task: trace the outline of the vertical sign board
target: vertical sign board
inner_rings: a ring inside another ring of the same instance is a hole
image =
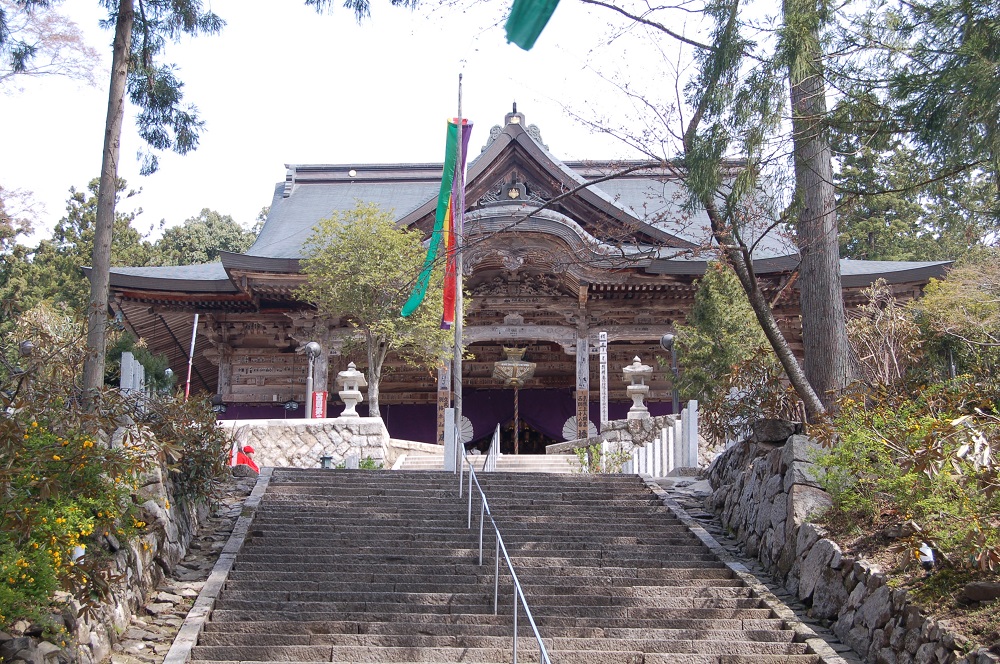
[[[576,416],[577,426],[577,439],[585,439],[589,437],[589,385],[590,379],[589,372],[590,368],[589,351],[589,337],[581,335],[577,339],[576,358],[577,364],[576,368],[577,380],[577,412]]]
[[[327,414],[327,401],[328,391],[314,391],[312,394],[313,403],[312,404],[312,418],[326,418]]]
[[[608,363],[608,332],[599,332],[599,360],[600,422],[599,426],[602,427],[608,420],[609,416],[608,412],[609,408]]]
[[[438,370],[437,409],[437,442],[441,445],[445,445],[445,410],[450,407],[450,365],[445,362]]]

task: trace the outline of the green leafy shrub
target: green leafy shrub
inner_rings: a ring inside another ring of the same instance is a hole
[[[157,395],[145,405],[146,414],[143,422],[152,435],[152,439],[162,455],[175,487],[179,496],[196,500],[210,497],[218,485],[220,479],[228,473],[230,457],[234,440],[234,430],[219,427],[208,397],[193,397],[186,401],[169,395]]]
[[[589,446],[574,449],[579,465],[578,472],[590,474],[613,473],[621,473],[624,466],[631,458],[631,453],[623,451],[610,452],[602,455],[601,445],[596,443]]]
[[[700,408],[700,429],[704,436],[716,442],[723,442],[742,438],[747,434],[750,423],[762,419],[783,419],[793,421],[805,421],[800,399],[785,378],[784,372],[773,353],[767,348],[759,347],[756,352],[732,367],[719,381],[720,387]]]
[[[1000,440],[1000,418],[996,409],[997,383],[961,375],[956,379],[931,385],[911,385],[906,389],[869,391],[842,399],[836,425],[840,441],[819,459],[822,485],[834,496],[834,519],[841,523],[888,525],[912,519],[919,527],[918,538],[933,545],[953,566],[989,570],[1000,568],[1000,480],[992,452]]]

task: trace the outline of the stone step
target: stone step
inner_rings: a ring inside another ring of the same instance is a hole
[[[701,574],[695,578],[681,578],[672,570],[655,570],[645,569],[650,575],[637,577],[634,570],[625,570],[626,574],[571,575],[572,569],[561,575],[547,574],[539,576],[525,575],[522,581],[533,586],[538,584],[561,585],[568,588],[589,587],[671,587],[684,588],[688,587],[711,588],[731,587],[744,588],[743,582],[737,578],[712,574],[716,570],[698,570]],[[306,584],[345,583],[375,584],[386,579],[392,579],[395,583],[412,584],[438,580],[440,575],[407,574],[394,571],[390,576],[368,569],[355,572],[338,571],[334,579],[330,581],[319,580],[313,575],[305,576],[298,572],[285,570],[271,571],[266,578],[256,571],[235,569],[230,572],[229,583],[259,583],[263,582],[289,584],[298,582]],[[475,583],[482,585],[493,584],[492,574],[487,571],[474,575],[473,570],[484,569],[476,566],[463,572],[456,572],[447,576],[448,582],[460,585]],[[653,577],[652,572],[663,572],[671,575],[668,579],[661,574]],[[306,577],[313,581],[303,581]]]
[[[229,580],[225,587],[229,598],[235,593],[255,592],[316,593],[355,592],[386,593],[428,593],[451,592],[470,592],[481,587],[493,591],[493,580],[485,576],[481,578],[469,577],[456,577],[429,582],[425,581],[405,583],[392,581],[375,583],[364,581],[304,581],[290,582],[253,579],[243,580]],[[617,597],[715,597],[746,598],[751,596],[751,591],[744,586],[623,586],[603,585],[599,586],[559,584],[542,579],[524,581],[524,589],[530,596],[541,595],[558,595],[573,596],[602,594]],[[501,581],[501,591],[510,588],[506,581]]]
[[[613,566],[584,568],[576,567],[538,569],[548,578],[567,576],[583,578],[590,576],[603,577],[607,576],[622,578],[679,580],[687,583],[697,579],[733,579],[733,574],[727,567],[720,565],[715,567],[675,568],[639,568],[631,569]],[[473,567],[468,564],[435,564],[421,565],[399,564],[388,565],[380,570],[373,570],[372,565],[363,563],[337,569],[334,575],[338,578],[346,574],[373,573],[382,578],[387,574],[418,575],[423,577],[469,573]],[[329,566],[308,563],[274,566],[270,564],[246,562],[237,557],[233,574],[250,573],[252,577],[262,578],[265,573],[272,579],[289,578],[311,578],[330,571]],[[528,569],[518,569],[519,578],[526,579],[533,578]]]
[[[448,555],[422,555],[388,552],[367,554],[348,552],[342,554],[304,555],[286,553],[260,554],[249,552],[235,563],[242,569],[252,569],[262,572],[273,570],[292,569],[308,572],[336,574],[340,569],[357,571],[359,567],[382,565],[385,572],[392,573],[396,566],[423,566],[428,568],[454,564],[457,570],[460,566],[471,564],[478,559],[478,552],[470,548],[465,554],[455,553]],[[624,562],[639,568],[687,571],[707,569],[726,569],[724,564],[707,556],[700,560],[658,560],[643,558],[611,557],[607,559],[594,558],[587,560],[577,559],[572,556],[520,555],[516,552],[509,552],[516,569],[563,567],[574,566],[577,571],[587,568],[598,570],[621,567]],[[417,570],[406,570],[411,573]]]
[[[508,534],[513,538],[541,534],[549,534],[560,540],[562,536],[579,535],[582,530],[596,532],[591,538],[599,541],[604,538],[635,536],[640,533],[647,538],[660,538],[681,537],[690,533],[681,524],[641,524],[637,526],[620,522],[612,524],[581,520],[578,524],[563,521],[536,519],[514,521],[507,517],[494,517],[506,540]],[[308,517],[302,516],[291,519],[264,518],[262,525],[272,528],[283,528],[294,533],[300,528],[306,532],[313,532],[320,523],[336,532],[377,531],[389,534],[447,533],[471,532],[466,529],[467,515],[463,513],[458,517],[450,516],[447,523],[431,524],[421,524],[415,519],[400,519],[389,516],[382,518],[369,518],[365,521],[354,519],[334,519],[324,520],[320,517]],[[478,514],[473,514],[473,526],[478,529]]]
[[[576,651],[561,651],[558,655],[558,664],[820,664],[819,655],[727,655],[681,654],[671,653],[665,654],[629,652],[612,653],[606,652],[593,653]],[[445,660],[437,657],[431,660],[400,659],[360,660],[349,660],[361,662],[393,662],[397,664],[424,664],[429,661],[438,662],[465,661],[469,660]],[[525,651],[526,645],[522,644],[519,651],[519,661],[527,663],[539,662],[537,651]],[[242,662],[255,660],[196,660],[190,660],[190,664],[242,664]],[[479,664],[507,664],[513,660],[509,655],[506,659],[498,659],[493,662],[475,660]],[[307,664],[302,660],[286,660],[282,664]]]
[[[791,642],[794,635],[793,631],[734,632],[728,631],[660,630],[658,637],[642,636],[622,638],[600,637],[543,637],[547,649],[554,653],[566,650],[610,651],[631,650],[660,653],[743,654],[804,654],[806,645]],[[367,634],[282,634],[210,633],[198,642],[204,646],[341,646],[431,648],[508,648],[511,642],[510,634],[499,636],[469,635]]]
[[[273,550],[267,541],[248,542],[241,551],[247,561],[264,561],[279,555],[290,562],[324,562],[333,558],[340,559],[357,556],[382,560],[403,557],[413,560],[420,558],[440,558],[446,562],[455,558],[464,559],[474,550],[478,553],[478,544],[474,542],[448,544],[436,542],[396,542],[388,551],[386,545],[353,545],[348,539],[330,538],[324,545],[288,547],[295,554],[278,554],[268,553]],[[581,566],[594,566],[609,561],[638,560],[645,566],[660,566],[652,563],[663,562],[668,555],[671,563],[690,561],[715,561],[714,557],[707,549],[692,547],[690,551],[681,550],[670,552],[661,547],[633,550],[626,547],[560,548],[540,548],[545,545],[540,543],[537,547],[506,546],[511,558],[545,557],[572,558]],[[495,547],[495,543],[484,538],[484,554]]]
[[[504,541],[509,546],[550,546],[556,549],[580,546],[581,548],[602,547],[632,547],[649,546],[678,547],[704,547],[700,540],[690,533],[665,537],[649,537],[642,535],[611,537],[575,534],[561,537],[556,541],[542,542],[523,533],[511,534],[504,532]],[[360,542],[385,542],[384,532],[362,527],[350,529],[325,529],[320,527],[298,528],[292,532],[270,525],[260,527],[255,523],[250,532],[251,541],[261,538],[278,537],[293,542],[295,546],[307,545],[322,546],[321,539],[330,537],[345,538]],[[419,542],[433,542],[452,541],[455,531],[439,531],[411,530],[397,532],[392,541]],[[478,526],[474,523],[476,531]]]
[[[272,661],[375,662],[395,662],[406,661],[447,663],[454,662],[502,662],[511,660],[510,647],[475,648],[363,646],[343,645],[290,646],[272,645],[249,646],[194,646],[191,656],[195,660],[203,658],[211,660],[232,659],[239,661]],[[662,649],[652,651],[661,654],[685,654],[738,655],[757,654],[786,656],[803,654],[805,646],[800,644],[784,644],[787,650],[774,648],[769,653],[765,647],[780,645],[759,643],[748,649],[749,643],[720,643],[717,650],[709,646],[712,642],[702,642],[697,645],[706,649],[685,648],[682,644],[696,644],[691,642],[663,642],[667,646],[678,646],[680,650]],[[627,650],[568,650],[564,653],[571,662],[645,662],[642,650],[631,648]],[[522,648],[525,661],[530,661],[534,643],[525,638]],[[554,652],[549,654],[560,662],[565,661]],[[744,653],[732,652],[738,648],[744,648]],[[760,647],[764,652],[753,652]]]
[[[393,620],[384,622],[366,621],[281,622],[227,621],[213,620],[205,624],[205,633],[236,634],[282,634],[303,636],[329,634],[415,634],[452,636],[473,633],[472,626],[462,623],[430,622],[418,623]],[[693,632],[719,635],[712,640],[724,640],[723,634],[744,635],[762,635],[762,640],[770,640],[773,634],[787,634],[781,619],[747,620],[713,620],[679,619],[671,621],[672,628],[593,626],[588,627],[560,626],[550,621],[545,626],[546,636],[573,638],[673,638],[676,632]],[[502,623],[474,625],[474,634],[510,637],[512,630],[509,620]],[[520,636],[531,636],[531,629],[522,622],[519,627]]]
[[[480,592],[407,592],[398,590],[382,591],[300,591],[228,589],[224,601],[227,607],[242,606],[254,601],[263,609],[282,608],[284,604],[295,605],[329,604],[338,606],[346,604],[393,604],[397,603],[426,606],[491,605],[493,593],[485,588]],[[536,590],[529,596],[533,611],[544,613],[546,607],[626,607],[679,609],[684,608],[752,609],[762,606],[759,599],[746,597],[637,595],[607,594],[544,594]]]
[[[284,603],[278,608],[263,608],[250,603],[246,606],[223,605],[221,598],[212,614],[214,621],[256,621],[269,622],[298,620],[315,622],[329,620],[332,614],[342,620],[422,622],[439,622],[448,618],[469,624],[510,624],[510,602],[501,602],[499,615],[492,615],[492,595],[488,606],[474,607],[469,606],[441,607],[411,607],[412,610],[400,611],[406,604],[381,605],[361,603],[357,606],[341,606],[335,610],[328,604],[318,604],[308,607]],[[553,621],[557,625],[585,626],[662,627],[664,620],[757,620],[774,618],[770,609],[655,609],[625,608],[595,611],[579,611],[573,608],[551,607],[546,612],[534,614],[539,627]]]

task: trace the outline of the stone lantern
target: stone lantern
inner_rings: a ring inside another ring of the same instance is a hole
[[[648,393],[650,388],[646,381],[652,378],[653,371],[652,367],[641,363],[640,358],[635,356],[632,364],[624,367],[623,372],[629,383],[626,389],[628,394],[633,401],[633,405],[627,413],[627,420],[645,419],[649,417],[648,409],[644,404],[644,399]]]
[[[361,402],[363,398],[360,388],[368,386],[363,374],[356,369],[356,366],[352,361],[348,366],[347,370],[339,372],[336,379],[337,384],[341,387],[339,394],[340,398],[345,404],[345,410],[341,413],[341,417],[359,417],[356,408],[357,404]]]

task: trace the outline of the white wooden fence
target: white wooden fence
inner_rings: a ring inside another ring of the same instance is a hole
[[[662,477],[668,475],[677,468],[698,467],[698,402],[692,399],[681,412],[680,417],[676,419],[673,425],[662,429],[658,438],[640,447],[632,448],[632,459],[623,465],[623,472],[643,474],[653,477]]]

